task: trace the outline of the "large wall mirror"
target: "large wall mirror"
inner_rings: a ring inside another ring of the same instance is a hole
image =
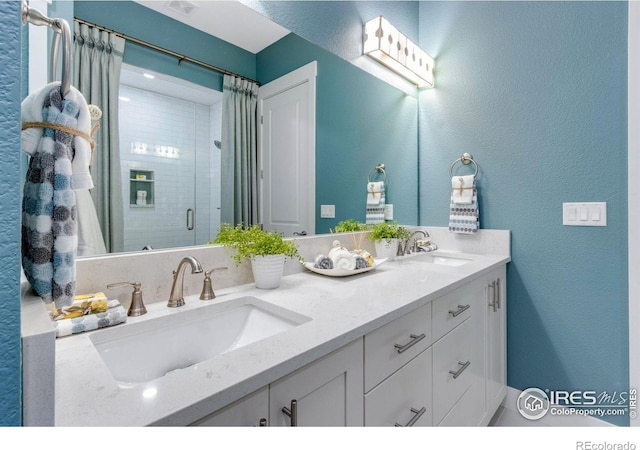
[[[388,203],[394,203],[394,220],[412,226],[418,223],[418,175],[417,98],[304,39],[277,26],[269,42],[247,50],[212,36],[198,28],[215,14],[218,21],[230,12],[211,10],[216,5],[232,4],[237,8],[249,8],[237,2],[191,1],[197,8],[192,16],[161,10],[176,2],[74,1],[73,16],[120,33],[131,36],[255,80],[264,85],[312,61],[317,61],[316,111],[315,190],[316,227],[311,232],[326,233],[340,221],[349,218],[365,221],[366,205],[366,185],[372,169],[382,162],[386,167]],[[225,148],[220,136],[222,75],[128,41],[125,45],[120,84],[119,110],[123,223],[123,246],[113,251],[133,251],[202,245],[215,238],[220,221],[220,157]],[[320,217],[321,205],[335,205],[335,218]],[[249,27],[244,30],[249,36],[258,34]]]

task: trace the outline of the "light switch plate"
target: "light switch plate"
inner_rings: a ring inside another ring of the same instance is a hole
[[[606,202],[588,202],[586,203],[563,203],[563,225],[572,226],[607,226],[607,206]]]
[[[335,218],[335,205],[321,205],[321,218]]]

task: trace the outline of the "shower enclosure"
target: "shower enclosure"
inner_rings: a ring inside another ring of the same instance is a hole
[[[220,163],[221,149],[213,143],[220,140],[222,93],[174,78],[147,71],[125,64],[122,69],[119,106],[120,110],[119,127],[124,213],[124,251],[137,251],[149,247],[156,249],[200,245],[214,239],[220,224]]]

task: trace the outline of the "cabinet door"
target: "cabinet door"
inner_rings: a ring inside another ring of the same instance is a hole
[[[295,421],[298,426],[363,426],[363,343],[360,339],[298,370],[270,385],[270,426],[291,426],[292,410],[295,410]],[[292,401],[296,401],[296,407],[292,408]],[[283,412],[286,407],[287,413]]]
[[[268,415],[268,388],[265,387],[239,400],[228,406],[205,417],[192,424],[191,426],[219,426],[223,427],[244,426],[266,426]]]
[[[506,395],[506,268],[502,268],[492,273],[487,284],[487,328],[486,332],[487,348],[487,406],[490,419]]]

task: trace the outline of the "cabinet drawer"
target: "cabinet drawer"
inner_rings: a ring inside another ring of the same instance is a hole
[[[443,427],[448,426],[482,426],[486,413],[484,410],[484,391],[479,383],[473,383],[438,425]]]
[[[437,299],[433,303],[433,341],[435,342],[447,333],[470,317],[473,312],[473,290],[468,286],[463,286]]]
[[[432,359],[432,352],[429,348],[365,395],[365,426],[394,426],[398,424],[404,426],[432,426],[432,391],[431,387]]]
[[[427,304],[366,335],[364,339],[364,353],[365,393],[370,390],[421,352],[431,345],[431,305]]]
[[[484,387],[484,355],[482,337],[478,334],[476,322],[481,322],[472,317],[465,321],[443,338],[435,343],[433,347],[433,399],[434,407],[433,420],[435,424],[439,423],[453,406],[474,383],[481,383]],[[482,407],[484,408],[484,389]]]

